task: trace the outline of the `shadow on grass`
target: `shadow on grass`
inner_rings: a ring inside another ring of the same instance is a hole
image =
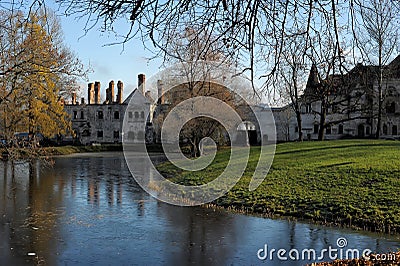
[[[336,146],[334,141],[326,141],[327,145],[322,146],[318,147],[306,148],[299,149],[287,151],[281,151],[280,153],[279,149],[275,154],[279,154],[283,155],[288,154],[296,154],[300,153],[318,151],[337,150],[347,148],[371,147],[388,147],[399,146],[400,148],[400,142],[396,141],[389,141],[386,143],[366,143],[364,142],[359,144],[355,143],[352,143],[340,145]],[[328,143],[333,143],[334,146],[329,146]],[[318,142],[321,143],[321,144],[326,142]]]

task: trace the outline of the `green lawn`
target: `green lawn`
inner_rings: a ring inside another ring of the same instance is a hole
[[[12,148],[7,151],[13,153],[13,158],[36,158],[40,156],[66,155],[76,153],[93,152],[116,151],[122,151],[122,145],[118,144],[105,144],[107,145],[91,146],[68,146],[46,147],[36,149],[22,148]],[[0,147],[0,155],[7,150]]]
[[[278,144],[274,161],[270,171],[262,184],[254,191],[250,192],[248,188],[249,182],[258,159],[259,151],[258,147],[252,147],[248,166],[244,175],[234,188],[224,196],[214,202],[216,205],[249,213],[256,213],[272,217],[280,217],[285,216],[312,220],[319,223],[355,227],[367,230],[400,233],[400,141],[348,140],[334,141],[293,143]],[[212,165],[200,172],[183,172],[169,164],[161,164],[158,168],[175,182],[188,185],[193,185],[207,182],[217,177],[225,167],[230,154],[228,148],[218,152],[217,156]]]

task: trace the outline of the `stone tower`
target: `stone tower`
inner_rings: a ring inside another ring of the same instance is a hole
[[[111,82],[110,80],[109,87],[106,91],[106,102],[109,102],[107,103],[112,104],[114,101],[114,81],[112,80]]]
[[[142,94],[143,96],[145,93],[145,75],[143,74],[139,74],[138,77],[138,89]]]
[[[164,104],[163,88],[163,85],[162,80],[157,80],[158,97],[157,103],[160,104]]]
[[[118,93],[117,94],[117,103],[122,104],[123,100],[123,83],[122,81],[118,81],[117,86]]]
[[[94,85],[93,83],[89,83],[88,86],[88,104],[94,104]]]
[[[77,103],[77,97],[76,92],[72,92],[71,101],[72,99],[72,105],[76,105]]]
[[[317,69],[316,65],[313,63],[311,68],[309,76],[307,82],[305,92],[304,94],[307,95],[315,95],[320,83],[318,70]]]
[[[100,82],[98,81],[96,81],[94,85],[94,103],[96,104],[100,104]]]

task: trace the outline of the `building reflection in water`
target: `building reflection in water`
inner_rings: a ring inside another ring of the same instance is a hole
[[[39,163],[9,162],[3,162],[0,168],[0,179],[3,184],[0,189],[0,193],[2,197],[0,204],[1,211],[0,224],[0,238],[2,258],[2,262],[6,265],[19,265],[29,263],[42,263],[46,257],[46,263],[51,264],[55,264],[54,257],[49,255],[57,252],[56,246],[48,244],[57,241],[58,232],[57,221],[57,208],[62,200],[63,180],[56,186],[53,178],[48,178],[40,176],[40,167]],[[36,254],[35,256],[28,256],[28,252]],[[52,187],[58,187],[56,191]]]
[[[126,166],[122,153],[105,153],[57,158],[54,167],[41,167],[39,162],[34,164],[1,162],[0,171],[0,265],[17,265],[41,263],[46,265],[69,264],[168,264],[173,265],[192,264],[215,265],[238,263],[239,264],[259,264],[255,252],[266,243],[278,248],[318,248],[327,243],[333,244],[339,236],[348,236],[349,243],[367,243],[365,247],[373,249],[374,246],[386,249],[392,243],[362,236],[343,235],[342,231],[285,221],[262,219],[223,212],[204,208],[178,207],[162,203],[152,198],[137,185]],[[151,180],[152,176],[149,165],[145,165],[143,158],[135,158],[139,167],[135,171]],[[30,252],[34,252],[36,256],[26,256]]]

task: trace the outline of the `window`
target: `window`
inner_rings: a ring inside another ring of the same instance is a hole
[[[97,138],[103,138],[103,131],[97,131]]]
[[[332,131],[331,126],[327,126],[326,129],[326,134],[332,134]]]
[[[135,119],[138,119],[139,118],[139,114],[140,113],[136,112],[133,114],[135,115]]]
[[[104,118],[103,113],[103,111],[97,111],[97,115],[98,119],[103,119]]]
[[[320,125],[316,124],[314,126],[314,134],[318,134],[319,130],[319,126]]]
[[[119,139],[119,131],[117,130],[116,129],[113,133],[114,139]]]
[[[338,113],[339,111],[339,109],[337,105],[335,104],[333,105],[332,106],[332,113]]]
[[[338,130],[338,134],[343,134],[344,132],[343,124],[342,126],[340,123]]]
[[[73,111],[73,119],[77,119],[78,118],[77,111]]]
[[[393,103],[388,103],[386,106],[386,113],[394,114],[395,112],[395,108],[396,110],[395,106],[395,102],[391,102]]]
[[[393,125],[392,128],[392,135],[397,135],[398,134],[398,130],[397,125]]]
[[[81,110],[80,115],[81,119],[84,119],[84,112],[85,111]]]
[[[145,136],[143,131],[139,131],[137,135],[137,139],[139,140],[143,140]]]
[[[394,91],[397,90],[393,87],[390,87],[388,90],[388,91],[387,95],[390,96],[394,96]]]
[[[298,133],[299,131],[299,129],[297,125],[295,128],[295,133]]]
[[[308,103],[306,106],[306,113],[311,113],[312,112],[312,108],[311,103]]]
[[[366,135],[370,135],[371,133],[370,127],[367,126],[366,129]]]
[[[133,131],[129,131],[128,134],[128,139],[130,140],[134,140],[135,136],[135,133]]]
[[[128,116],[130,119],[134,117],[133,116],[132,112],[128,112]]]
[[[88,137],[92,135],[91,134],[89,130],[88,129],[86,129],[84,130],[83,131],[81,135],[84,137]]]
[[[383,134],[386,135],[388,134],[388,128],[386,124],[384,124],[383,127]]]
[[[141,118],[144,119],[144,111],[142,111],[140,115]]]
[[[119,111],[115,111],[114,114],[114,119],[119,119]]]

